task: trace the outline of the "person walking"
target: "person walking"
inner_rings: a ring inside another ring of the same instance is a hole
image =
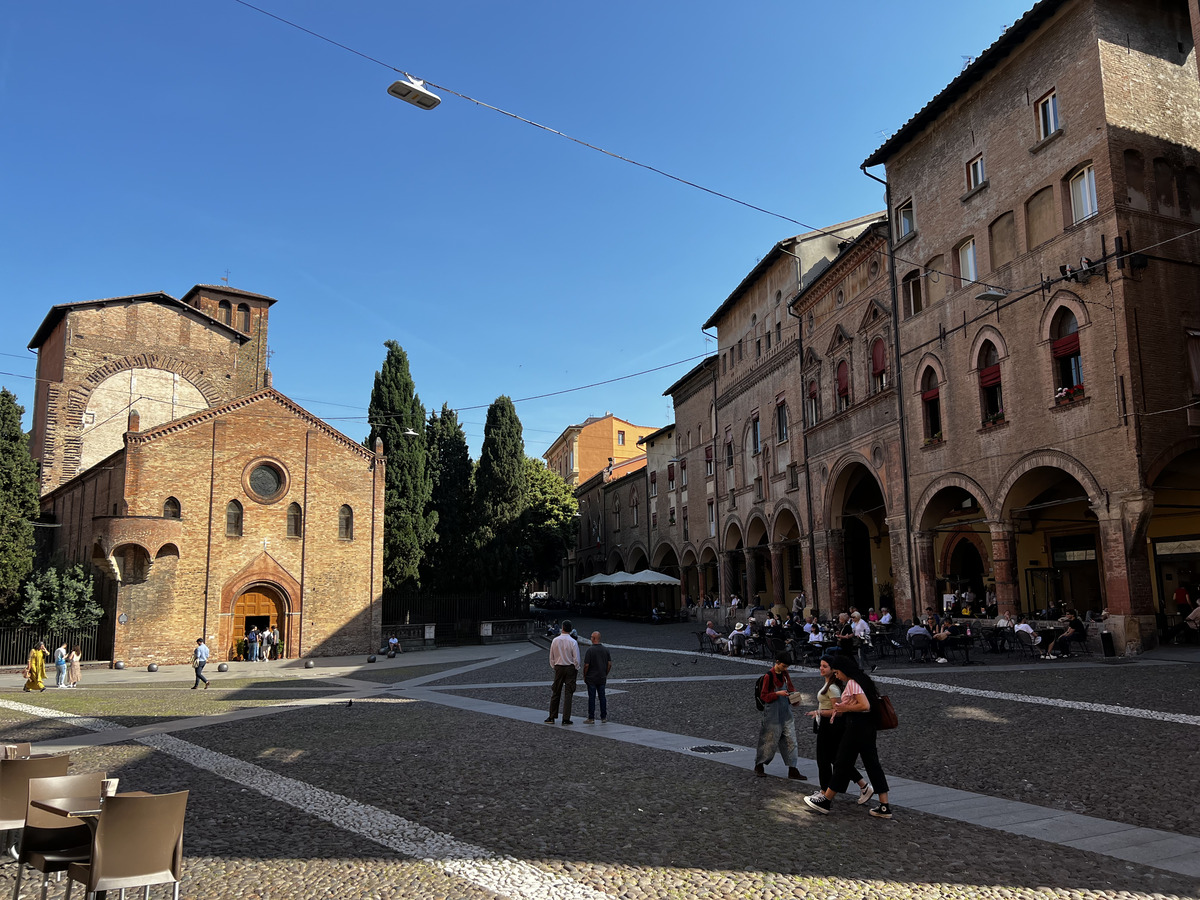
[[[591,634],[591,644],[584,655],[583,666],[584,681],[588,692],[588,717],[584,724],[594,724],[597,695],[599,700],[600,718],[602,724],[607,722],[607,710],[605,689],[607,679],[612,667],[611,656],[607,648],[602,645],[600,632],[596,631]]]
[[[193,654],[192,664],[195,670],[195,681],[191,689],[196,690],[201,682],[203,682],[206,690],[210,687],[209,679],[203,673],[204,668],[209,658],[210,652],[203,637],[196,640],[196,647]]]
[[[557,717],[561,696],[563,713],[562,725],[572,725],[571,714],[574,693],[577,686],[577,677],[580,664],[578,642],[572,635],[573,627],[570,620],[564,619],[561,625],[561,633],[552,641],[549,656],[550,665],[555,671],[549,713],[549,717],[544,721],[548,724],[554,723]]]
[[[27,661],[27,666],[24,672],[26,682],[23,690],[27,692],[34,691],[42,691],[46,690],[44,682],[46,675],[45,662],[49,654],[43,642],[39,642],[30,652]]]
[[[56,688],[61,689],[67,687],[67,657],[68,653],[66,641],[55,650],[53,655],[56,673]]]
[[[876,744],[876,723],[874,709],[880,698],[873,680],[862,670],[851,656],[839,653],[831,658],[829,665],[835,677],[843,683],[841,698],[833,704],[832,721],[845,716],[845,731],[839,744],[833,765],[832,780],[825,789],[804,798],[805,804],[818,813],[829,814],[834,796],[845,791],[855,772],[854,761],[860,757],[874,790],[878,792],[880,804],[868,811],[872,817],[892,819],[892,810],[888,802],[888,783],[879,761]]]
[[[763,706],[754,770],[755,777],[765,777],[765,765],[770,763],[777,749],[788,768],[788,779],[807,780],[798,770],[797,745],[790,696],[795,691],[788,672],[790,661],[788,654],[782,652],[776,655],[775,662],[763,678],[759,696]]]
[[[824,686],[817,692],[818,708],[807,713],[812,720],[816,737],[816,757],[820,790],[824,791],[832,781],[834,760],[845,733],[845,717],[833,718],[833,706],[842,697],[842,687],[835,677],[831,663],[836,662],[836,654],[826,654],[821,657],[819,670],[824,680]],[[851,778],[860,788],[859,804],[866,804],[874,794],[873,788],[856,769],[851,772]]]
[[[80,660],[81,662],[81,646],[77,643],[72,649],[68,656],[68,662],[67,683],[70,688],[77,688],[81,675]]]

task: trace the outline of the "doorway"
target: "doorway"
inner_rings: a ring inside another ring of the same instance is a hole
[[[244,637],[251,627],[257,626],[260,632],[271,627],[278,627],[285,654],[289,643],[286,629],[285,598],[281,591],[270,585],[257,584],[247,589],[234,603],[232,621],[231,646],[236,647],[238,641]]]

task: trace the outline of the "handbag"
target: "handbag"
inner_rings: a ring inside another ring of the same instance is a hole
[[[880,695],[874,709],[876,721],[876,726],[877,730],[888,730],[895,729],[898,725],[898,717],[888,695]]]
[[[193,668],[199,669],[203,661],[198,656],[194,656],[192,663]]]

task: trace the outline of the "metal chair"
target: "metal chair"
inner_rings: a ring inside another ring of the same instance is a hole
[[[66,775],[70,764],[69,756],[65,755],[22,759],[0,759],[0,829],[9,832],[9,838],[6,844],[7,852],[15,854],[16,836],[25,825],[28,802],[28,783],[30,779]]]
[[[182,838],[188,790],[171,794],[140,796],[117,796],[106,798],[92,838],[90,863],[70,863],[67,872],[70,881],[82,883],[88,893],[144,887],[148,898],[150,885],[172,884],[174,900],[178,900],[182,866]],[[65,900],[69,900],[70,888],[69,884]]]
[[[931,652],[932,638],[926,634],[915,634],[908,638],[910,651],[909,656],[909,662],[916,662],[919,656],[921,661],[929,663],[932,659]]]
[[[1041,654],[1037,649],[1032,635],[1025,631],[1015,631],[1016,646],[1021,655],[1027,655],[1031,658],[1038,658]]]
[[[18,899],[25,865],[29,865],[42,874],[42,900],[46,898],[49,882],[49,873],[63,873],[72,862],[85,862],[90,858],[91,842],[91,829],[79,820],[62,817],[27,805],[26,820],[20,839],[17,874],[12,900]],[[101,797],[105,772],[77,775],[33,778],[28,781],[28,801],[68,797]]]

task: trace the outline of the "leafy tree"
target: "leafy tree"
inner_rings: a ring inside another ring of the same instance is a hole
[[[542,460],[528,457],[525,461],[527,484],[527,503],[520,520],[520,536],[522,575],[524,579],[544,583],[557,579],[561,573],[561,562],[576,534],[578,503],[571,489],[558,474],[548,469]]]
[[[428,546],[422,564],[421,585],[436,591],[449,593],[463,590],[470,585],[473,550],[473,468],[464,431],[457,418],[456,412],[444,404],[439,415],[435,413],[430,415],[426,432],[429,465],[432,483],[430,507],[437,519],[437,541]]]
[[[94,599],[93,578],[89,570],[81,562],[70,566],[56,562],[48,568],[38,571],[26,581],[24,588],[25,602],[19,616],[22,624],[35,627],[44,632],[55,633],[92,626],[97,623],[103,614],[103,609]]]
[[[502,590],[512,590],[520,585],[520,569],[517,557],[519,550],[519,518],[526,505],[527,480],[522,427],[510,397],[500,396],[489,408],[486,419],[483,445],[475,477],[475,506],[478,526],[477,541],[485,574],[484,583]]]
[[[419,586],[419,567],[425,549],[435,538],[436,513],[429,507],[432,484],[427,462],[427,445],[424,437],[425,411],[416,393],[406,354],[396,341],[385,341],[387,352],[381,371],[376,372],[369,407],[370,434],[366,446],[373,448],[376,438],[381,438],[386,461],[383,549],[383,570],[385,587],[414,589]],[[415,436],[404,433],[410,429],[415,432]]]
[[[11,609],[18,601],[21,582],[32,569],[34,549],[34,521],[39,513],[37,470],[28,450],[28,436],[21,430],[21,421],[24,411],[12,393],[0,387],[0,609]]]

